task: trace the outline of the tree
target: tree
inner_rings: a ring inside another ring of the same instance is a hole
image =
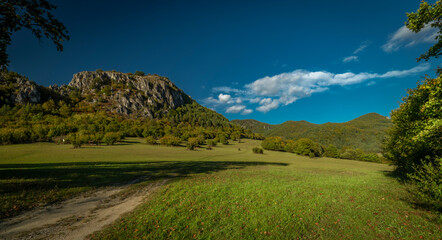
[[[339,157],[339,153],[337,148],[333,145],[331,144],[325,149],[324,156],[327,157],[333,158],[337,158]]]
[[[134,74],[134,75],[139,76],[145,76],[145,73],[141,71],[136,71]]]
[[[420,7],[417,12],[407,13],[408,21],[405,23],[407,27],[414,32],[418,32],[426,26],[424,25],[430,24],[430,26],[439,29],[438,34],[436,37],[437,43],[433,46],[425,53],[420,56],[417,60],[419,61],[423,59],[427,61],[432,57],[438,58],[441,54],[442,46],[442,0],[438,0],[433,5],[429,4],[425,1],[421,1]]]
[[[57,50],[62,51],[63,49],[63,42],[70,39],[67,31],[65,27],[62,23],[55,19],[51,11],[57,8],[46,0],[2,0],[0,4],[0,68],[6,68],[9,62],[7,52],[7,46],[10,45],[13,33],[23,28],[27,28],[40,40],[43,36],[49,39],[51,39],[56,46]]]
[[[394,125],[390,131],[385,147],[387,159],[391,160],[397,167],[397,172],[404,176],[411,174],[415,171],[415,167],[427,163],[437,165],[436,161],[442,157],[442,145],[441,141],[442,137],[442,75],[434,79],[427,78],[414,89],[408,90],[408,96],[404,97],[399,109],[393,110],[391,114]]]

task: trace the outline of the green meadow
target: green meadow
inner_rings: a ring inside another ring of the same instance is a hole
[[[242,143],[233,142],[229,145],[219,145],[210,150],[201,147],[192,152],[183,147],[147,146],[143,139],[129,138],[122,143],[112,146],[86,146],[76,150],[70,145],[60,145],[45,143],[0,146],[0,218],[6,218],[36,207],[71,198],[81,193],[140,180],[133,187],[142,187],[149,182],[170,179],[167,184],[150,196],[133,212],[125,216],[103,231],[95,234],[92,238],[99,239],[256,239],[264,238],[275,239],[391,239],[441,239],[441,217],[435,213],[420,209],[414,205],[404,185],[391,176],[392,166],[381,164],[329,158],[310,158],[284,152],[266,151],[262,154],[252,154],[252,148],[260,145],[260,141],[244,139]]]

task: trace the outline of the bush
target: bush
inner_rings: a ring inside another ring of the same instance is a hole
[[[339,152],[337,148],[333,145],[329,145],[325,150],[324,155],[326,157],[335,158],[339,158]]]
[[[253,153],[258,154],[263,154],[263,149],[258,147],[255,147],[252,149]]]
[[[157,143],[156,139],[152,136],[148,136],[146,139],[146,143],[150,145],[156,145]]]
[[[269,150],[280,151],[284,150],[285,143],[284,142],[282,138],[283,137],[267,137],[261,144],[261,146],[265,149]]]
[[[145,73],[141,71],[136,71],[134,74],[134,75],[139,76],[145,76]]]
[[[208,140],[207,141],[208,147],[215,147],[217,145],[217,141],[214,139],[210,139]]]
[[[108,145],[114,145],[114,143],[121,140],[121,134],[118,132],[107,132],[104,136],[102,140],[102,141]]]
[[[295,142],[295,147],[294,151],[295,153],[300,155],[318,157],[321,155],[320,152],[320,146],[316,143],[314,142],[310,139],[306,138],[301,138]]]
[[[80,133],[70,133],[68,137],[68,141],[72,144],[74,148],[80,148],[83,144],[87,143],[87,138],[86,138]]]
[[[357,160],[359,156],[356,150],[352,149],[348,148],[350,149],[346,149],[343,151],[344,152],[340,154],[340,158],[344,159]]]
[[[287,140],[284,147],[284,151],[294,153],[295,151],[296,146],[295,141],[291,140]]]
[[[442,158],[439,158],[434,161],[434,163],[427,158],[427,162],[424,162],[419,165],[416,165],[412,174],[408,174],[408,178],[410,179],[412,184],[411,189],[418,203],[430,207],[434,208],[439,211],[442,211]]]
[[[160,144],[168,146],[179,146],[181,142],[180,138],[174,136],[168,135],[165,136],[159,139],[160,143]]]
[[[220,135],[219,140],[220,138],[220,143],[224,145],[228,145],[229,143],[229,141],[228,141],[226,136],[224,135]]]
[[[375,153],[366,153],[362,154],[359,158],[359,160],[364,161],[371,162],[375,162],[380,163],[381,161],[380,157]]]
[[[190,150],[194,150],[196,148],[200,146],[199,141],[199,139],[197,138],[189,138],[186,145],[186,148]]]

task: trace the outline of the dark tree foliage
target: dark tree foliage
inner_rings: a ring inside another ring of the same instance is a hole
[[[441,54],[442,46],[442,0],[438,0],[433,4],[429,4],[425,1],[421,1],[420,8],[415,12],[411,13],[407,13],[408,21],[405,23],[407,27],[414,32],[418,32],[423,29],[425,25],[430,24],[434,28],[439,28],[438,34],[436,37],[437,43],[433,46],[425,53],[420,56],[417,60],[419,61],[423,59],[427,61],[432,57],[438,58]]]
[[[44,37],[51,39],[56,46],[57,50],[62,51],[63,49],[63,42],[69,39],[68,33],[65,27],[62,23],[55,19],[51,11],[57,8],[46,0],[2,0],[0,3],[0,67],[5,68],[8,64],[7,46],[11,43],[13,33],[23,28],[29,29],[39,40]]]

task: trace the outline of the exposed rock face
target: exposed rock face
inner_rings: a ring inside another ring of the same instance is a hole
[[[9,74],[2,72],[0,74],[0,84],[4,89],[8,89],[11,91],[4,91],[2,95],[3,99],[2,99],[5,103],[12,104],[39,103],[41,100],[41,95],[39,87],[36,83],[30,81],[25,77],[21,76],[17,74]]]
[[[99,103],[104,108],[112,112],[127,115],[131,115],[149,117],[156,117],[155,113],[159,111],[166,112],[170,109],[174,109],[178,107],[192,102],[192,99],[181,90],[176,87],[168,78],[155,75],[141,76],[111,71],[95,72],[86,71],[75,74],[68,87],[72,89],[78,89],[82,95],[91,96],[90,99],[93,103]]]
[[[17,104],[34,103],[42,103],[50,99],[57,101],[61,100],[68,101],[73,100],[72,104],[77,104],[80,100],[82,106],[92,106],[96,109],[101,109],[113,113],[125,115],[132,117],[145,117],[154,118],[159,117],[170,110],[194,102],[191,98],[173,84],[168,78],[155,75],[140,76],[129,73],[123,73],[111,71],[105,71],[95,72],[86,71],[75,74],[69,85],[42,87],[24,77],[12,72],[0,72],[0,105],[5,104],[13,105]]]

